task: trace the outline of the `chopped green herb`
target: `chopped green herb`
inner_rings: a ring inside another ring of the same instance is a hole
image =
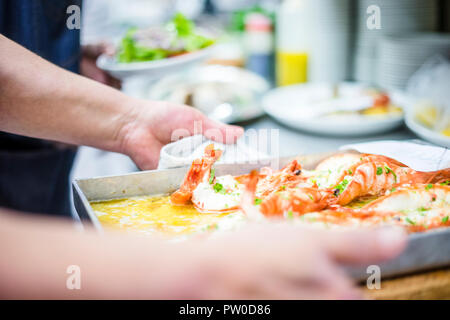
[[[415,225],[415,222],[410,219],[411,218],[406,217],[405,220],[407,222],[412,225]]]
[[[308,194],[308,197],[313,201],[314,200],[313,196]]]
[[[258,205],[262,203],[262,199],[258,198],[255,198],[254,203],[256,205]]]
[[[223,185],[219,183],[215,183],[213,187],[214,191],[217,193],[223,190]]]
[[[429,190],[434,187],[433,186],[432,184],[428,184],[425,188],[425,190]]]
[[[376,175],[377,173],[377,175],[381,175],[383,173],[383,169],[381,167],[377,167]]]
[[[443,217],[441,221],[443,222],[441,223],[447,223],[449,219],[449,216],[444,216],[446,217]]]
[[[396,191],[397,189],[395,187],[390,190],[391,193]]]
[[[353,171],[352,170],[348,170],[348,174],[351,175],[353,174]]]
[[[213,183],[215,176],[215,170],[213,167],[210,172],[209,184],[213,184]]]
[[[396,183],[397,181],[397,176],[394,171],[390,168],[386,166],[385,167],[386,174],[392,173],[394,177],[395,181]]]
[[[293,214],[292,210],[289,210],[287,213],[287,217],[291,219],[293,218]]]
[[[349,182],[347,179],[344,179],[341,183],[336,186],[335,193],[334,191],[335,196],[337,196],[344,191]]]
[[[286,190],[286,186],[284,184],[282,187],[281,185],[281,190]]]
[[[440,185],[445,186],[446,185],[450,185],[450,180],[446,180],[448,181],[445,181],[441,183],[440,184]]]
[[[418,210],[422,212],[429,210],[429,209],[422,207],[421,206]]]

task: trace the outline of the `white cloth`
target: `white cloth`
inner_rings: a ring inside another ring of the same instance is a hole
[[[450,168],[450,150],[446,148],[430,145],[420,141],[417,143],[413,141],[379,141],[374,142],[346,145],[341,147],[340,150],[355,150],[362,153],[368,153],[382,155],[392,158],[404,164],[417,171],[421,171],[426,172],[440,170]]]
[[[270,158],[267,154],[249,146],[241,139],[238,140],[236,144],[230,145],[214,142],[205,138],[201,135],[194,135],[196,136],[187,137],[167,145],[161,149],[158,169],[166,169],[187,166],[191,165],[192,161],[202,157],[206,146],[213,143],[216,149],[222,150],[223,154],[217,163],[244,163],[255,162]]]

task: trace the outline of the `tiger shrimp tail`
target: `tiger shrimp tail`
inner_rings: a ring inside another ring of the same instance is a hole
[[[203,163],[203,159],[195,159],[192,163],[190,168],[186,174],[180,187],[178,190],[171,194],[170,198],[170,202],[175,205],[185,205],[191,200],[193,191],[198,184],[201,178],[200,176],[201,172],[201,168]]]
[[[446,169],[440,170],[432,172],[420,172],[420,173],[422,180],[418,182],[427,183],[440,183],[448,181],[450,181],[450,167]]]
[[[186,204],[191,200],[192,196],[192,192],[180,190],[175,191],[170,197],[170,203],[174,205],[182,205]]]
[[[448,169],[445,169],[437,171],[436,172],[435,176],[432,178],[430,182],[433,183],[442,183],[448,181],[450,181],[450,168],[446,168]]]
[[[210,179],[211,169],[212,165],[219,159],[222,154],[222,150],[214,149],[214,144],[210,144],[205,147],[204,156],[200,159],[195,159],[192,163],[190,168],[186,174],[182,183],[179,189],[171,195],[170,200],[172,204],[177,205],[182,205],[186,204],[191,200],[194,189],[205,179],[205,175],[208,175],[207,178]]]
[[[286,166],[282,171],[288,173],[293,173],[297,171],[301,171],[302,168],[300,163],[298,163],[298,161],[294,159],[294,160],[287,165]]]
[[[221,156],[223,152],[219,149],[214,149],[214,144],[209,144],[209,145],[205,147],[204,157],[210,158],[213,162],[217,161]]]

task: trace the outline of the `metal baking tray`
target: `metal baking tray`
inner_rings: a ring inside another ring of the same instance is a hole
[[[101,233],[103,229],[89,202],[124,198],[136,196],[168,194],[176,190],[180,185],[188,168],[184,167],[174,169],[138,172],[124,175],[74,180],[73,185],[74,204],[79,218],[84,225],[92,225]],[[409,242],[405,251],[395,259],[385,263],[380,264],[381,276],[386,278],[450,266],[450,228],[443,228],[421,233],[416,233],[409,235]],[[256,163],[252,164],[219,164],[215,165],[217,175],[229,174],[236,175],[244,174],[268,164]],[[309,169],[314,167],[319,161],[332,153],[295,157],[279,158],[279,167],[284,166],[295,158],[299,160],[303,167]],[[367,279],[366,267],[347,267],[348,271],[354,279],[361,280]]]

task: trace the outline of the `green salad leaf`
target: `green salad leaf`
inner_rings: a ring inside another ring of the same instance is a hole
[[[120,51],[118,57],[118,61],[123,63],[138,62],[157,60],[165,58],[169,55],[169,52],[166,50],[158,48],[150,48],[142,46],[137,45],[135,40],[134,40],[133,36],[137,29],[135,28],[130,28],[122,41]]]
[[[197,34],[192,34],[183,38],[184,40],[185,47],[186,51],[190,52],[202,49],[207,47],[213,44],[214,42],[213,40]]]
[[[173,24],[174,27],[180,37],[183,37],[188,36],[194,33],[195,25],[192,21],[187,18],[182,14],[181,13],[177,13],[173,18],[169,24]]]
[[[118,61],[122,63],[140,62],[164,59],[172,55],[187,52],[196,51],[207,47],[213,44],[214,40],[201,35],[195,32],[195,24],[181,13],[177,13],[172,19],[164,28],[173,33],[176,33],[176,43],[182,44],[182,51],[172,52],[168,50],[160,48],[153,48],[139,45],[134,38],[134,34],[137,30],[137,28],[130,28],[122,39],[119,52],[117,56]]]

